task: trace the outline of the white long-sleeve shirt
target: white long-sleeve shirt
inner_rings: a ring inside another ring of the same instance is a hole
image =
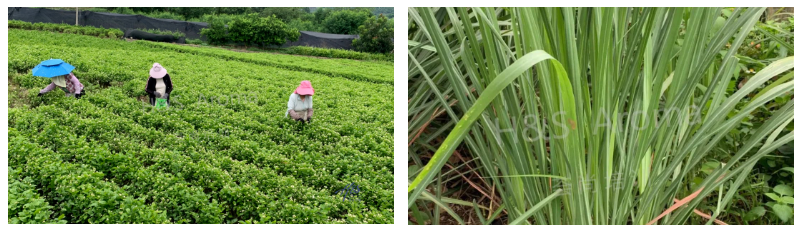
[[[290,110],[293,110],[297,112],[312,109],[312,96],[306,96],[304,100],[301,100],[299,95],[295,93],[293,93],[292,95],[291,93],[288,103],[288,108],[285,117],[289,115]]]
[[[159,78],[160,79],[156,79],[155,91],[161,94],[162,96],[166,94],[166,84],[165,84],[163,79]]]

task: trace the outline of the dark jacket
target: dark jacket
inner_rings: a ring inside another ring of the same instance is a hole
[[[146,91],[150,97],[155,97],[155,88],[157,80],[157,79],[150,77],[148,80],[146,87]],[[167,74],[161,79],[163,80],[165,85],[166,85],[166,94],[170,94],[173,89],[173,86],[171,82],[169,74]]]

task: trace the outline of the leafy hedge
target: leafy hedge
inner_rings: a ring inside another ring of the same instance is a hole
[[[201,29],[201,34],[207,38],[210,44],[219,45],[226,44],[230,42],[228,36],[228,29],[226,25],[228,21],[221,18],[213,17],[215,18],[210,19],[209,23],[207,28]]]
[[[333,58],[337,58],[359,60],[369,60],[384,61],[393,62],[394,56],[390,54],[378,54],[339,49],[319,48],[315,47],[301,46],[295,46],[287,49],[283,52],[290,54]]]
[[[323,28],[327,33],[340,34],[357,34],[360,26],[372,16],[372,13],[367,9],[355,9],[351,10],[340,10],[332,12],[321,22]]]
[[[68,221],[63,220],[63,215],[57,216],[53,211],[53,206],[49,205],[47,201],[38,194],[31,178],[20,179],[19,175],[19,171],[9,167],[8,180],[8,197],[9,215],[8,224],[64,224]]]
[[[110,29],[98,28],[90,26],[78,26],[65,24],[43,23],[32,23],[16,20],[8,20],[8,28],[10,29],[14,28],[19,29],[48,31],[64,33],[94,36],[104,38],[122,38],[124,34],[121,30],[113,28]]]
[[[238,43],[248,45],[266,46],[269,45],[281,45],[289,41],[297,41],[300,35],[299,31],[286,25],[284,22],[274,16],[268,17],[262,17],[254,13],[235,17],[229,22],[226,28],[224,19],[212,19],[208,28],[201,29],[201,34],[206,36],[211,44],[219,45],[233,43]]]
[[[9,166],[19,166],[20,176],[29,178],[40,187],[45,198],[49,198],[48,202],[53,203],[54,207],[65,215],[66,219],[74,223],[169,223],[166,214],[152,206],[145,205],[144,199],[134,199],[120,188],[113,184],[104,180],[103,175],[84,165],[75,164],[63,161],[58,154],[39,146],[15,131],[9,131]],[[49,132],[57,128],[49,125]]]
[[[205,42],[200,39],[187,39],[184,41],[188,44],[192,44],[197,45],[205,44],[203,43]]]
[[[355,49],[362,52],[383,53],[388,53],[394,50],[394,44],[392,40],[394,34],[394,30],[393,26],[385,16],[380,15],[378,16],[372,16],[359,27],[359,38],[353,40],[352,44]]]
[[[171,35],[175,38],[177,39],[185,36],[186,35],[182,32],[178,31],[174,31],[155,29],[143,29],[139,28],[141,29],[136,29],[149,33],[154,34],[167,35]]]

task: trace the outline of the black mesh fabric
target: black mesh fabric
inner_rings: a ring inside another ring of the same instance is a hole
[[[132,29],[154,29],[183,32],[187,38],[194,39],[201,38],[200,30],[207,27],[207,23],[182,21],[166,19],[157,19],[139,15],[130,15],[100,12],[80,11],[78,17],[79,25],[109,28],[116,28],[126,32]],[[63,23],[75,25],[75,11],[65,11],[36,8],[14,7],[9,7],[9,11],[8,20],[17,20],[35,23],[37,22],[50,23]]]
[[[121,28],[122,30],[131,29],[155,29],[171,31],[178,31],[184,33],[188,39],[193,39],[201,38],[200,30],[207,27],[207,23],[182,21],[167,19],[160,19],[152,18],[140,15],[128,15],[111,13],[93,12],[86,12],[86,18],[85,25],[109,28]]]
[[[75,11],[65,11],[45,9],[34,8],[16,7],[9,7],[9,15],[8,20],[17,20],[35,23],[39,22],[46,23],[64,23],[72,25],[75,25]],[[79,23],[81,20],[79,14]]]
[[[116,28],[120,29],[124,31],[127,29],[134,29],[141,28],[141,26],[138,22],[141,15],[127,15],[110,13],[106,13],[88,12],[89,11],[83,13],[85,19],[80,23],[83,25],[98,27],[111,28]],[[145,29],[152,29],[150,28],[142,28]]]
[[[352,35],[330,34],[317,32],[305,31],[300,31],[300,36],[298,41],[285,43],[282,47],[301,46],[307,46],[325,48],[336,48],[349,50],[353,49],[352,45],[352,41],[359,37],[356,35]]]

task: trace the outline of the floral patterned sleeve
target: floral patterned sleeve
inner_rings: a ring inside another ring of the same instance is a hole
[[[70,74],[70,82],[71,80],[73,85],[75,89],[74,95],[75,94],[80,94],[83,88],[83,86],[75,76],[71,73]]]
[[[55,83],[50,82],[52,83],[46,87],[38,92],[43,94],[51,91],[56,87]]]

